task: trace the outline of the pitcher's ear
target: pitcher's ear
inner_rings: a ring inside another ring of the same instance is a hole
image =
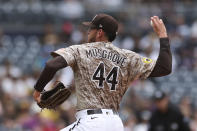
[[[97,31],[96,35],[99,39],[102,35],[100,34],[102,34],[102,30],[100,29],[98,30]]]
[[[103,30],[104,29],[99,29],[98,32],[100,37],[106,34],[105,33]]]

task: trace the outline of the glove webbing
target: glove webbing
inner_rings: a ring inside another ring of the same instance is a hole
[[[67,99],[68,99],[69,95],[70,97],[71,92],[67,89],[61,89],[61,92],[59,91],[51,97],[55,98],[53,99],[49,99],[45,102],[51,102],[47,105],[47,103],[46,104],[46,108],[50,109],[54,109],[55,108],[61,104]]]

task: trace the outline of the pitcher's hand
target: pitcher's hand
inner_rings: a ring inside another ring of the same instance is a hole
[[[168,37],[167,34],[166,28],[161,18],[160,20],[158,16],[154,16],[152,17],[151,18],[151,24],[155,32],[158,36],[159,38],[163,38]]]
[[[34,99],[38,104],[40,101],[40,92],[35,90],[33,94]]]

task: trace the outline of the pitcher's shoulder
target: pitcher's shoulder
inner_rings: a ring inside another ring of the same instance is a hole
[[[84,48],[88,46],[84,44],[79,44],[77,45],[72,45],[68,47],[67,47],[63,49],[69,48],[73,50],[83,49]]]
[[[103,42],[94,42],[90,43],[84,43],[80,45],[81,48],[85,48],[86,50],[86,48],[97,47],[95,48],[101,47],[101,43]]]
[[[121,49],[122,52],[128,55],[137,55],[137,53],[133,51],[125,49]]]
[[[93,46],[102,44],[104,42],[90,42],[92,43],[87,43],[81,44],[84,46]]]

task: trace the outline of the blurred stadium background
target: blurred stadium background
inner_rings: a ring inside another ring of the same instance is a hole
[[[159,42],[150,25],[150,16],[157,15],[161,17],[166,25],[171,43],[171,49],[173,53],[173,70],[172,74],[166,77],[158,78],[153,78],[143,81],[135,81],[130,87],[122,101],[120,109],[120,114],[125,126],[125,131],[145,131],[147,128],[147,122],[154,107],[151,97],[155,89],[159,88],[168,93],[172,102],[179,106],[182,112],[190,122],[191,129],[196,131],[197,127],[197,32],[197,2],[194,0],[0,0],[0,131],[55,131],[68,125],[74,121],[75,108],[76,100],[74,95],[59,108],[55,111],[51,111],[45,110],[41,111],[33,100],[32,95],[33,87],[39,75],[45,64],[46,60],[50,59],[50,52],[60,48],[82,43],[86,41],[86,30],[80,22],[90,20],[97,13],[107,13],[115,17],[120,23],[119,35],[113,43],[118,47],[132,50],[153,59],[157,58],[159,50]],[[52,82],[47,85],[48,90],[53,83],[58,80],[62,81],[67,85],[72,83],[73,76],[71,68],[66,68],[58,73]]]

